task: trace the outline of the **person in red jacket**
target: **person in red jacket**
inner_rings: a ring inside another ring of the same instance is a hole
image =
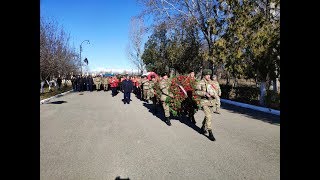
[[[110,79],[109,81],[112,92],[112,97],[114,97],[117,93],[117,88],[119,81],[115,76],[111,78]]]
[[[133,85],[133,92],[135,95],[137,90],[136,87],[136,82],[137,84],[136,77],[135,76],[131,76],[130,79],[132,81]]]

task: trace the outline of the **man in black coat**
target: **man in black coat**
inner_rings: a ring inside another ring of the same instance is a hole
[[[89,75],[88,78],[88,83],[89,91],[92,92],[93,90],[93,79],[91,75]]]
[[[80,87],[81,89],[80,84],[80,75],[78,75],[75,80],[76,88],[79,93],[81,91]]]
[[[80,89],[81,92],[84,91],[84,77],[81,75],[79,79]]]
[[[72,75],[71,80],[72,85],[73,89],[73,91],[76,91],[77,90],[76,85],[76,79],[75,75]]]
[[[130,104],[131,99],[130,98],[131,93],[133,90],[133,83],[129,78],[128,74],[125,79],[126,80],[123,80],[122,84],[122,88],[124,95],[124,104]]]
[[[84,82],[85,86],[85,91],[89,91],[89,76],[85,76],[84,78],[85,80],[85,84]]]
[[[58,88],[60,91],[61,88],[62,80],[59,74],[59,77],[57,79]]]
[[[87,84],[88,82],[87,81],[87,77],[85,74],[83,77],[83,91],[87,91],[88,89]]]

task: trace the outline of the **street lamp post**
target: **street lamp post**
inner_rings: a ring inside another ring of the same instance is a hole
[[[90,44],[89,40],[86,40],[82,41],[82,43],[80,45],[80,60],[81,72],[81,76],[83,72],[82,71],[82,60],[81,55],[82,49],[82,45],[83,42],[87,42],[87,44]]]

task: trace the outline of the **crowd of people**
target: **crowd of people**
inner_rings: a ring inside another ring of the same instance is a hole
[[[74,91],[111,91],[112,97],[116,96],[119,92],[123,92],[123,99],[122,100],[124,104],[130,104],[132,92],[138,99],[147,103],[152,104],[152,113],[157,114],[161,108],[165,117],[164,122],[169,126],[171,126],[170,117],[171,112],[177,112],[178,115],[183,115],[188,116],[188,118],[192,123],[196,124],[194,115],[197,110],[204,110],[205,117],[202,123],[201,132],[203,135],[208,134],[208,138],[213,141],[215,140],[212,131],[212,117],[213,113],[220,114],[220,102],[221,90],[216,75],[213,75],[211,69],[205,69],[203,72],[203,78],[198,80],[195,76],[195,72],[191,72],[184,78],[180,78],[178,82],[169,77],[167,73],[163,73],[159,75],[155,74],[148,76],[144,75],[140,76],[128,76],[130,75],[105,77],[101,75],[93,76],[73,76],[71,80]],[[179,99],[179,108],[175,107],[174,102],[175,99]],[[173,86],[178,87],[178,91],[173,90]],[[177,96],[179,93],[181,97]]]

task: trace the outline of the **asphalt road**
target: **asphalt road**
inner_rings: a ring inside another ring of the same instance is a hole
[[[229,105],[222,104],[221,115],[213,114],[213,131],[216,141],[212,142],[206,137],[198,133],[204,116],[203,111],[198,111],[195,115],[197,124],[193,125],[185,121],[172,120],[172,127],[168,126],[159,118],[163,117],[161,110],[155,117],[149,110],[150,105],[144,103],[133,96],[131,104],[125,105],[120,101],[123,97],[122,92],[113,98],[110,91],[106,92],[95,92],[71,93],[51,100],[47,103],[40,105],[40,174],[41,180],[113,180],[119,176],[124,179],[129,178],[133,180],[140,179],[213,179],[219,180],[232,179],[273,180],[280,179],[280,117]]]

